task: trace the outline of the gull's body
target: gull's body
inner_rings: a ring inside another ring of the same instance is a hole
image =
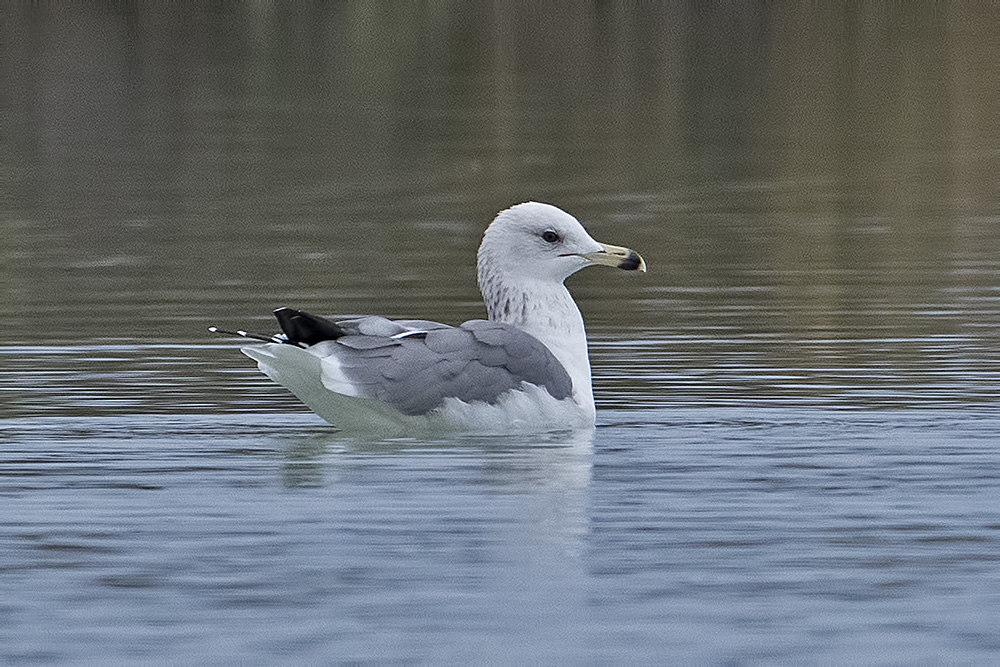
[[[575,218],[554,206],[530,202],[502,211],[485,232],[478,254],[478,276],[489,318],[453,327],[434,322],[410,320],[393,321],[375,316],[334,322],[285,308],[275,311],[284,334],[269,343],[241,348],[270,377],[290,390],[319,415],[339,428],[369,432],[411,433],[445,428],[488,433],[542,431],[593,426],[596,418],[584,321],[563,280],[592,263],[645,271],[645,263],[633,250],[596,243]]]

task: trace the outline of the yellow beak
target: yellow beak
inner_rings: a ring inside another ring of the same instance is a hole
[[[601,244],[603,250],[596,252],[582,255],[595,264],[601,264],[625,270],[637,270],[642,272],[646,272],[646,266],[645,262],[640,255],[633,250],[628,248],[606,244]]]

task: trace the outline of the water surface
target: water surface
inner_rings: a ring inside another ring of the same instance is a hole
[[[291,10],[266,6],[6,8],[0,12],[0,620],[0,662],[411,662],[990,663],[1000,652],[995,630],[1000,613],[1000,217],[996,10],[987,6],[665,7],[338,3]],[[553,202],[578,216],[597,239],[639,249],[651,268],[643,277],[593,268],[569,280],[588,324],[599,414],[597,431],[535,437],[366,440],[340,436],[254,369],[232,340],[208,335],[208,325],[271,332],[271,310],[283,304],[325,314],[366,312],[458,322],[483,315],[473,258],[482,230],[498,209],[529,199]]]

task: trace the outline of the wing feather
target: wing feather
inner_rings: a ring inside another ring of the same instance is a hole
[[[401,323],[387,320],[342,326],[349,334],[332,341],[322,342],[323,354],[335,357],[338,370],[350,383],[359,396],[381,400],[407,415],[424,414],[442,405],[447,398],[494,403],[507,391],[518,388],[524,381],[543,388],[559,400],[572,394],[572,384],[567,372],[542,343],[528,334],[508,325],[482,320],[469,321],[458,327],[420,321],[428,335],[393,338],[384,335],[398,329],[411,330],[412,320]],[[376,335],[364,335],[362,329],[376,331]]]

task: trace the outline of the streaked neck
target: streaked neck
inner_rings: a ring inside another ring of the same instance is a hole
[[[538,281],[522,281],[512,284],[480,279],[480,283],[490,320],[512,325],[540,340],[553,354],[568,372],[573,383],[573,398],[582,408],[591,413],[595,413],[585,327],[579,309],[564,284]]]

